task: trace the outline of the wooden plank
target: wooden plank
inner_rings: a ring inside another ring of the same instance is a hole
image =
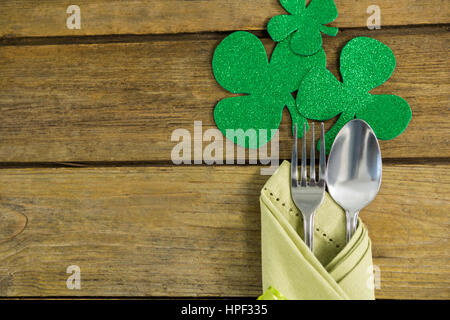
[[[183,0],[155,0],[151,1],[139,0],[130,1],[80,0],[75,3],[81,8],[81,30],[71,30],[66,27],[68,2],[49,0],[41,1],[23,0],[1,1],[0,6],[0,20],[2,24],[0,37],[61,36],[78,35],[141,34],[157,34],[202,32],[240,30],[264,30],[271,17],[285,12],[276,0],[264,0],[252,1],[230,0],[189,1]],[[431,0],[426,2],[419,0],[380,0],[375,2],[368,0],[335,0],[340,15],[333,25],[343,28],[350,27],[366,27],[367,20],[371,14],[367,13],[367,8],[374,3],[380,7],[382,27],[388,26],[409,25],[438,24],[450,22],[448,3],[444,0]]]
[[[213,109],[218,100],[231,95],[217,84],[211,72],[211,58],[213,50],[224,36],[207,38],[188,37],[182,41],[167,39],[145,42],[119,43],[12,46],[0,46],[0,111],[2,116],[0,124],[0,162],[86,161],[169,161],[172,149],[178,142],[171,142],[171,134],[175,129],[186,128],[193,135],[194,120],[203,121],[203,130],[214,128]],[[376,32],[346,31],[336,38],[330,38],[325,44],[330,70],[337,74],[338,51],[347,41],[356,36],[372,36],[391,46],[397,57],[397,69],[389,81],[373,91],[377,93],[397,94],[409,101],[413,111],[413,118],[406,132],[394,140],[381,142],[384,158],[450,157],[449,129],[450,123],[449,99],[450,95],[448,46],[449,34],[446,28],[431,27],[388,30]],[[286,109],[280,129],[280,158],[289,159],[291,146],[290,119]],[[272,42],[266,38],[264,42],[270,51]],[[331,119],[327,124],[328,129],[333,123]]]
[[[267,177],[259,176],[259,166],[243,166],[141,167],[57,169],[1,169],[0,175],[0,296],[256,296],[261,293],[259,192]],[[449,241],[448,236],[450,201],[450,165],[385,165],[382,188],[379,195],[371,205],[360,213],[368,228],[373,244],[374,261],[381,269],[381,289],[376,291],[378,298],[446,299],[450,297]],[[67,278],[66,269],[69,265],[78,265],[81,269],[81,290],[67,290],[65,282]]]

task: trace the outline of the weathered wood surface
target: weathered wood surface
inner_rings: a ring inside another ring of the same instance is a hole
[[[231,95],[216,83],[211,70],[212,51],[225,35],[208,35],[203,38],[195,36],[162,39],[146,42],[15,46],[0,46],[0,110],[2,117],[0,124],[0,162],[106,161],[145,161],[150,160],[169,161],[172,149],[177,143],[171,141],[172,130],[185,127],[193,134],[194,120],[202,121],[204,130],[214,128],[213,109],[218,100]],[[329,39],[324,43],[330,70],[337,74],[338,53],[346,42],[356,36],[370,35],[391,46],[397,58],[397,68],[390,80],[372,92],[400,95],[409,102],[413,111],[413,119],[405,132],[394,140],[381,142],[384,158],[410,158],[425,157],[446,158],[450,156],[449,130],[450,126],[449,99],[450,95],[448,46],[449,36],[447,27],[388,29],[376,32],[352,30],[343,32],[339,37]],[[290,118],[286,110],[280,130],[280,158],[289,158],[291,145]],[[264,42],[270,51],[272,42],[266,38]],[[333,124],[331,119],[326,126]]]
[[[256,296],[261,293],[259,192],[267,178],[259,175],[259,166],[173,167],[157,167],[0,169],[0,296],[11,296]],[[446,299],[450,298],[450,248],[448,238],[450,199],[450,166],[442,164],[430,165],[385,165],[381,193],[370,206],[360,213],[368,228],[373,244],[374,261],[381,269],[381,289],[376,291],[377,298]],[[67,290],[66,285],[66,267],[77,264],[81,269],[81,290]]]
[[[87,35],[133,34],[152,34],[185,33],[240,30],[265,30],[269,18],[278,14],[286,13],[276,0],[254,0],[250,1],[234,0],[211,0],[207,1],[177,0],[137,0],[131,1],[83,0],[75,1],[81,10],[81,30],[69,30],[66,26],[67,13],[66,9],[71,3],[59,0],[34,1],[30,0],[17,0],[13,1],[1,1],[0,6],[0,20],[2,24],[0,31],[0,37],[13,37]],[[376,1],[366,0],[335,0],[340,15],[332,25],[344,28],[349,27],[366,27],[370,14],[366,12],[368,7],[375,4],[380,7],[382,27],[404,25],[444,24],[450,22],[448,2],[444,0],[431,0],[427,1],[417,0],[380,0]]]
[[[193,134],[194,120],[203,122],[203,130],[214,128],[213,109],[218,100],[231,95],[217,85],[211,73],[211,59],[214,48],[232,30],[256,31],[270,52],[273,45],[264,30],[270,17],[284,12],[277,0],[242,1],[238,0],[187,1],[182,0],[76,1],[81,8],[82,30],[69,30],[65,27],[68,3],[59,0],[49,1],[14,0],[0,2],[0,297],[56,296],[255,297],[261,293],[259,190],[266,180],[258,166],[170,166],[170,153],[176,143],[170,140],[173,129],[186,128]],[[332,25],[342,28],[338,37],[324,37],[329,68],[337,75],[338,52],[347,41],[356,36],[375,37],[392,48],[397,58],[397,68],[391,79],[373,92],[400,95],[409,102],[413,111],[413,119],[406,132],[395,140],[380,142],[385,161],[382,187],[378,198],[360,214],[368,227],[373,244],[374,261],[381,269],[381,289],[376,291],[377,298],[402,299],[450,299],[450,246],[448,240],[450,201],[449,80],[449,13],[447,0],[356,1],[336,0],[340,16]],[[290,117],[285,109],[280,130],[280,158],[290,158]],[[82,290],[66,289],[66,267],[79,264],[82,274]],[[365,31],[368,5],[380,6],[382,30]],[[42,162],[77,162],[78,168],[42,168]],[[21,167],[12,170],[11,161]]]

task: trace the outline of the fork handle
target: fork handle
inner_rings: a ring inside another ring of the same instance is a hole
[[[304,219],[304,240],[306,244],[313,253],[313,251],[314,246],[313,246],[314,226],[314,214],[309,214],[311,215],[305,215],[303,221]]]

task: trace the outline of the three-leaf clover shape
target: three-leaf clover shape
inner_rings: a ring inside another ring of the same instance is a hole
[[[380,95],[370,94],[369,91],[379,86],[388,80],[395,68],[396,64],[395,56],[389,47],[375,39],[364,37],[358,37],[349,41],[341,51],[340,60],[340,73],[342,77],[342,82],[338,81],[331,72],[324,68],[316,68],[310,71],[304,78],[299,87],[297,105],[300,113],[309,119],[320,120],[328,120],[340,114],[339,118],[335,124],[326,134],[326,148],[328,152],[339,130],[349,121],[355,117],[366,121],[373,129],[378,139],[383,140],[390,140],[401,134],[409,124],[412,115],[411,108],[405,100],[395,95]]]
[[[291,48],[296,54],[303,55],[311,55],[317,52],[322,47],[322,37],[321,32],[331,36],[336,36],[339,28],[324,26],[336,19],[338,15],[337,9],[333,0],[312,0],[306,8],[305,0],[280,0],[281,4],[290,15],[279,15],[272,18],[267,26],[267,30],[272,39],[277,42],[283,41],[292,34],[290,42]]]
[[[291,115],[293,126],[296,122],[301,128],[306,119],[298,113],[295,100],[291,93],[297,90],[303,77],[314,67],[326,67],[326,57],[323,49],[313,56],[302,56],[294,54],[290,48],[288,39],[277,44],[274,49],[269,63],[265,48],[261,41],[254,35],[248,32],[238,31],[225,38],[217,47],[214,53],[212,65],[215,78],[222,87],[231,92],[242,95],[223,99],[217,103],[214,112],[214,118],[218,128],[227,138],[237,144],[247,148],[258,148],[268,142],[274,135],[280,124],[283,109],[286,105]],[[248,139],[248,132],[251,129],[257,132],[257,139]],[[298,136],[302,134],[301,129]]]

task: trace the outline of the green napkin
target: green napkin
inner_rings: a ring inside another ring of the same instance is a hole
[[[313,255],[302,239],[304,234],[302,216],[291,199],[290,190],[290,162],[284,161],[280,167],[264,186],[262,190],[260,199],[262,220],[262,260],[263,294],[259,299],[280,299],[280,297],[290,299],[374,299],[373,271],[371,245],[367,230],[363,223],[359,219],[359,226],[348,245],[345,240],[345,213],[342,208],[337,205],[327,193],[322,204],[315,214],[314,249]]]

